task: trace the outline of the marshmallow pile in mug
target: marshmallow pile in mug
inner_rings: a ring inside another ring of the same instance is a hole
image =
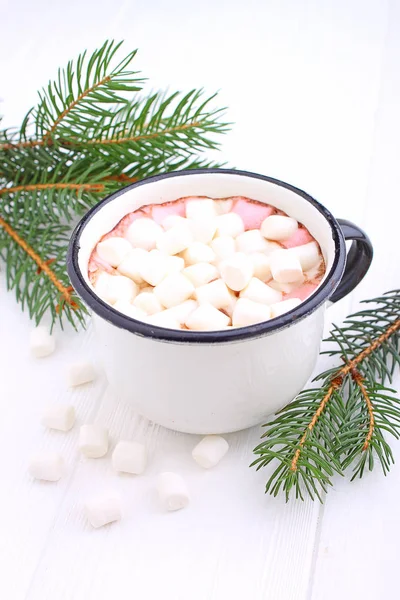
[[[295,308],[315,290],[322,279],[325,266],[319,246],[306,229],[294,219],[271,207],[249,199],[242,199],[236,203],[234,197],[219,201],[208,198],[191,197],[168,203],[179,207],[179,211],[167,211],[162,219],[158,218],[163,207],[157,204],[158,220],[152,217],[151,206],[131,214],[127,227],[118,226],[98,242],[89,265],[89,276],[97,295],[125,315],[160,327],[205,331],[247,326],[269,320]],[[246,200],[253,211],[258,204],[267,216],[260,220],[258,228],[250,228],[245,218]]]

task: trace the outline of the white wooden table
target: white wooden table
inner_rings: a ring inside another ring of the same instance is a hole
[[[191,461],[190,450],[198,438],[166,431],[139,418],[109,394],[104,378],[72,392],[65,386],[63,372],[68,361],[96,353],[91,328],[79,334],[57,332],[58,348],[53,356],[37,362],[29,356],[27,341],[31,325],[6,289],[1,274],[0,353],[1,376],[0,463],[1,471],[0,598],[6,600],[255,600],[349,600],[398,598],[398,565],[400,466],[396,465],[386,480],[378,470],[355,483],[337,478],[325,504],[289,502],[263,495],[266,473],[247,468],[260,435],[259,428],[228,436],[232,449],[224,461],[212,472],[200,472]],[[0,110],[7,125],[18,124],[26,109],[35,102],[35,90],[56,73],[56,68],[86,47],[93,48],[108,37],[125,38],[127,48],[140,47],[136,66],[146,72],[152,88],[187,89],[201,85],[211,92],[220,88],[220,103],[229,106],[228,118],[236,123],[223,142],[222,158],[240,168],[277,176],[309,191],[338,216],[356,221],[370,234],[376,249],[374,265],[356,292],[329,310],[329,318],[339,322],[359,301],[400,285],[400,264],[387,268],[387,257],[398,252],[400,156],[400,3],[395,0],[206,0],[196,3],[185,0],[45,1],[3,0],[2,10]],[[146,441],[150,451],[150,465],[145,477],[118,477],[111,471],[109,458],[88,461],[79,456],[76,448],[78,425],[85,422],[101,422],[109,427],[113,440],[134,438]],[[82,515],[82,502],[88,496],[109,487],[119,489],[125,498],[125,520],[102,530],[91,530]],[[157,503],[153,487],[158,471],[178,468],[187,479],[193,495],[188,510],[164,515]],[[57,484],[33,483],[26,470],[30,454],[40,449],[59,449],[68,463],[68,475]],[[48,401],[74,403],[79,421],[70,434],[44,431],[38,421]],[[400,459],[400,444],[393,444],[395,454]]]

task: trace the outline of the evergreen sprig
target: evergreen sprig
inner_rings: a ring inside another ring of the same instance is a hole
[[[65,267],[65,260],[71,222],[105,196],[126,184],[160,172],[218,165],[201,158],[201,152],[218,148],[217,135],[228,131],[228,124],[222,121],[224,109],[213,108],[214,96],[205,97],[202,90],[192,90],[187,94],[173,93],[168,95],[161,92],[147,94],[143,88],[145,80],[131,66],[137,50],[120,57],[121,42],[108,41],[90,55],[85,52],[58,72],[58,77],[40,92],[37,106],[29,110],[19,129],[0,129],[0,256],[4,259],[8,289],[14,289],[17,300],[38,324],[48,310],[54,323],[58,318],[62,326],[66,318],[75,326],[84,320],[85,309],[70,286]]]
[[[325,340],[330,346],[324,353],[340,358],[340,364],[318,375],[314,380],[321,382],[321,386],[304,390],[289,404],[278,413],[275,419],[265,425],[266,430],[262,437],[263,441],[253,450],[257,457],[253,464],[259,469],[272,463],[276,465],[266,484],[266,492],[275,496],[282,491],[288,500],[292,492],[298,498],[304,499],[304,492],[322,501],[322,493],[327,491],[335,474],[343,475],[347,468],[353,467],[352,479],[363,476],[365,469],[372,470],[378,461],[385,475],[394,461],[392,452],[385,436],[387,432],[396,438],[400,438],[400,401],[395,391],[385,384],[391,382],[395,370],[400,364],[400,290],[394,290],[380,297],[363,301],[367,308],[349,316],[340,327],[334,326],[329,337]]]

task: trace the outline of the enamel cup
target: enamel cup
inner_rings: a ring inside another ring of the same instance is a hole
[[[222,433],[243,429],[257,424],[292,400],[310,377],[318,356],[322,337],[325,306],[328,301],[335,302],[351,291],[363,278],[372,261],[372,248],[368,237],[352,223],[335,219],[329,211],[306,193],[286,183],[266,176],[234,170],[200,169],[154,176],[128,186],[102,200],[85,215],[72,235],[68,256],[68,271],[74,288],[92,312],[97,343],[108,380],[120,398],[129,402],[135,411],[157,423],[178,431],[201,434]],[[220,331],[197,332],[167,329],[140,322],[116,311],[96,295],[88,279],[88,262],[92,251],[101,236],[111,230],[124,215],[147,204],[160,204],[186,196],[207,196],[216,198],[243,196],[275,206],[304,224],[320,245],[326,264],[326,275],[317,290],[296,308],[281,316],[255,325]],[[353,240],[346,258],[346,239]]]

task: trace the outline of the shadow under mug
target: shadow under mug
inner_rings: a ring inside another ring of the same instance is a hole
[[[328,210],[306,193],[284,182],[265,176],[237,170],[215,169],[199,169],[169,173],[148,178],[128,186],[102,200],[83,217],[71,237],[67,260],[68,272],[73,286],[84,302],[92,311],[96,340],[108,380],[120,398],[129,402],[135,411],[155,422],[169,428],[184,432],[202,434],[231,432],[255,425],[292,400],[303,387],[315,366],[323,333],[324,310],[327,301],[335,302],[347,294],[361,281],[371,264],[373,252],[369,239],[357,226],[347,221],[336,220]],[[148,204],[160,204],[187,196],[203,196],[216,197],[243,196],[275,206],[305,225],[320,245],[326,264],[326,275],[317,290],[296,308],[279,317],[250,326],[220,331],[195,332],[157,327],[123,315],[101,300],[95,293],[88,279],[88,262],[92,251],[100,237],[109,231],[128,213]],[[353,240],[346,260],[346,240]]]

